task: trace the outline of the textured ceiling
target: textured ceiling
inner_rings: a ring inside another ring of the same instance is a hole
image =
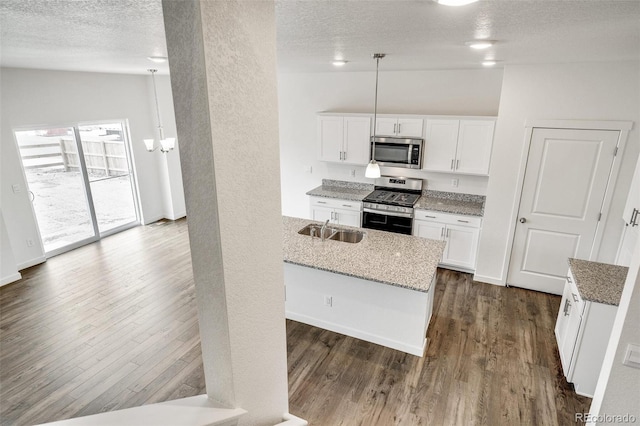
[[[335,69],[330,63],[335,56],[342,56],[348,63],[341,71],[372,70],[371,53],[380,52],[388,54],[381,65],[386,70],[477,68],[485,56],[498,59],[498,66],[510,64],[630,60],[640,58],[640,1],[600,0],[485,0],[465,7],[453,8],[439,5],[430,0],[388,1],[338,0],[278,0],[276,4],[279,70],[284,71],[330,71]],[[168,65],[149,62],[146,56],[166,56],[161,0],[0,0],[1,47],[0,66],[130,73],[145,73],[150,66],[166,73]],[[498,40],[488,51],[473,51],[463,44],[475,38]]]

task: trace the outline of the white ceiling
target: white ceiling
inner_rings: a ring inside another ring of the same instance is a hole
[[[336,71],[330,62],[337,55],[349,61],[340,71],[374,70],[373,52],[388,54],[381,64],[381,69],[396,70],[478,68],[485,55],[499,60],[499,65],[541,63],[634,60],[640,58],[640,0],[482,0],[478,3],[458,8],[442,6],[430,0],[387,1],[339,0],[276,0],[279,70],[286,72]],[[0,61],[1,66],[125,73],[146,73],[147,68],[158,68],[165,73],[169,66],[153,64],[146,56],[167,56],[160,0],[1,0],[0,5],[1,46]],[[497,39],[495,46],[486,51],[473,51],[463,44],[475,38]]]

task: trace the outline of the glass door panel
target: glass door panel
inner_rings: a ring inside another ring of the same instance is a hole
[[[70,127],[15,132],[27,183],[31,193],[33,205],[45,252],[49,254],[84,240],[96,237],[93,226],[80,163],[74,129]]]
[[[100,234],[137,222],[138,218],[127,146],[124,129],[122,123],[117,122],[97,125],[84,125],[78,127],[95,211],[96,218]]]

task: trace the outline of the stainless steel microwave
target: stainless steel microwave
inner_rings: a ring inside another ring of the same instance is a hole
[[[371,144],[370,157],[372,157],[374,150],[374,140],[375,142],[375,160],[380,166],[409,168],[416,169],[421,168],[422,158],[422,152],[424,144],[424,139],[403,138],[391,137],[374,137]]]

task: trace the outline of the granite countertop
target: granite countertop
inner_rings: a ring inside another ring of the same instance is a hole
[[[337,180],[322,179],[322,185],[307,192],[306,195],[321,197],[340,199],[352,201],[360,201],[374,190],[374,184],[369,184],[356,182],[336,181]]]
[[[482,217],[484,212],[484,205],[485,197],[476,195],[446,192],[441,191],[425,190],[422,195],[414,206],[415,209],[429,210],[448,213]]]
[[[570,258],[568,260],[571,271],[575,279],[577,288],[583,300],[611,305],[618,306],[628,271],[628,267],[583,260]]]
[[[446,242],[388,232],[342,226],[334,226],[338,228],[360,230],[366,234],[360,243],[351,243],[328,240],[322,241],[318,238],[298,234],[299,230],[310,223],[321,223],[311,220],[283,216],[284,238],[284,261],[290,263],[364,279],[423,292],[428,292],[444,250]]]

